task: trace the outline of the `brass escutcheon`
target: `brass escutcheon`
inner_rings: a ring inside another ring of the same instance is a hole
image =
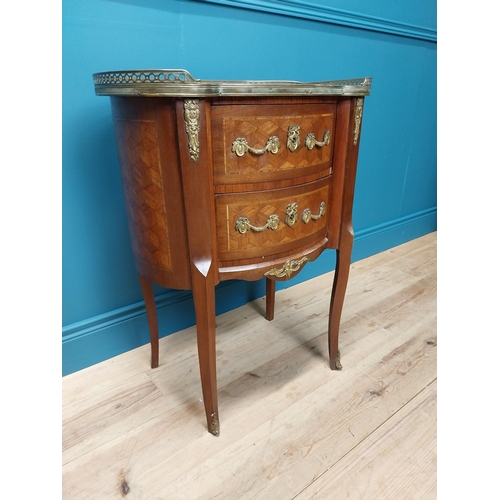
[[[295,203],[288,204],[286,211],[285,222],[289,227],[292,227],[298,220],[298,206],[297,202],[293,202]]]
[[[289,126],[287,136],[287,147],[291,152],[295,152],[298,149],[300,141],[300,125],[298,124],[294,124]]]

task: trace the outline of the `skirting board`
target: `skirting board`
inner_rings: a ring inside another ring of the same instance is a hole
[[[149,342],[149,333],[144,303],[140,302],[93,318],[67,326],[63,329],[62,348],[62,375],[67,375],[136,348]],[[434,231],[437,229],[437,208],[430,209],[380,225],[355,232],[352,262],[360,260]],[[194,306],[191,292],[170,290],[166,293],[156,297],[160,336],[162,337],[189,327],[195,324]],[[223,282],[216,287],[217,315],[221,314],[265,295],[265,281],[261,280],[256,282],[232,281]],[[335,266],[335,251],[325,251],[316,261],[308,263],[298,275],[289,281],[277,283],[277,290],[286,288],[333,270]]]

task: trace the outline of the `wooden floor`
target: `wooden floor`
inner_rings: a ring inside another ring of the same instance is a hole
[[[201,394],[194,327],[160,340],[160,368],[150,370],[148,345],[63,378],[63,499],[231,500],[254,499],[273,500],[310,499],[417,500],[436,497],[436,232],[353,264],[342,317],[340,343],[343,371],[330,371],[327,358],[327,320],[333,272],[277,293],[275,320],[269,323],[264,319],[264,298],[217,317],[218,382],[221,435],[217,438],[207,432]]]

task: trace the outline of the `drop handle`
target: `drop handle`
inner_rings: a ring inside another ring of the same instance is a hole
[[[326,211],[326,205],[325,201],[320,203],[319,211],[317,215],[312,214],[312,210],[308,208],[304,209],[302,216],[302,221],[307,224],[312,218],[312,220],[316,220],[325,215]]]
[[[311,132],[311,133],[307,134],[306,138],[305,139],[305,146],[310,150],[312,150],[315,146],[320,147],[322,147],[328,145],[330,141],[330,131],[328,128],[324,133],[323,137],[323,141],[317,141],[315,137],[315,134]]]
[[[239,217],[236,222],[235,229],[242,234],[244,234],[249,230],[256,232],[263,232],[266,228],[274,231],[278,228],[280,221],[277,215],[274,214],[269,216],[267,221],[265,225],[260,227],[251,224],[248,218],[244,217]]]
[[[280,139],[276,136],[270,136],[265,147],[261,149],[254,148],[249,145],[247,139],[240,137],[235,139],[232,144],[231,151],[237,155],[237,156],[242,157],[245,153],[249,152],[258,155],[263,155],[266,151],[276,155],[280,147]]]

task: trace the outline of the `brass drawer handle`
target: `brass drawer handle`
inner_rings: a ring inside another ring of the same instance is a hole
[[[311,219],[316,220],[323,216],[325,214],[326,210],[326,204],[325,202],[321,202],[319,209],[319,213],[317,215],[313,215],[310,209],[308,208],[304,209],[302,216],[302,221],[307,224]]]
[[[270,215],[265,225],[261,227],[254,226],[250,223],[249,219],[245,217],[241,217],[237,220],[235,225],[235,229],[242,234],[244,234],[249,230],[256,232],[261,232],[267,229],[276,230],[280,224],[279,217],[276,214]]]
[[[311,150],[316,146],[321,147],[328,145],[330,141],[330,130],[326,129],[324,133],[323,140],[322,142],[316,140],[314,133],[310,132],[312,133],[307,134],[305,141],[305,144],[308,149]]]
[[[250,147],[246,139],[240,137],[235,139],[232,144],[231,151],[235,153],[239,157],[243,156],[248,151],[252,153],[257,155],[261,155],[268,151],[273,154],[275,154],[278,152],[280,145],[280,139],[276,136],[271,136],[268,140],[266,146],[262,149],[258,149]]]

